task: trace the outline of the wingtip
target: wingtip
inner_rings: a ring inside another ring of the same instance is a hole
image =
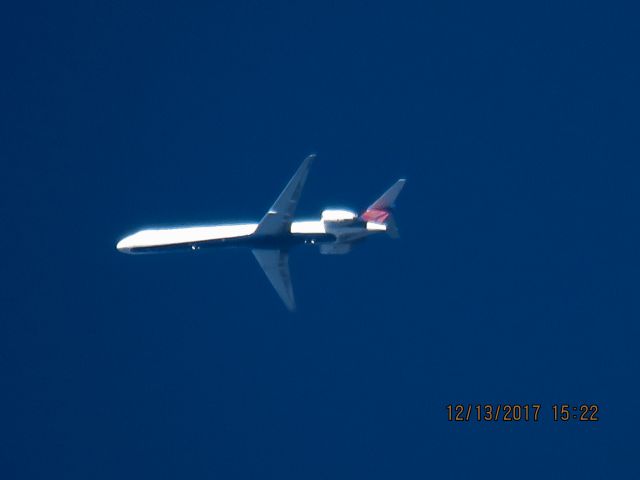
[[[281,297],[281,301],[282,300],[284,305],[288,312],[295,313],[297,309],[297,305],[294,296],[293,298],[293,293],[291,293],[291,298],[285,298]]]
[[[316,157],[316,154],[311,154],[306,157],[305,158],[300,165],[298,172],[302,171],[307,170],[310,168],[314,161]]]

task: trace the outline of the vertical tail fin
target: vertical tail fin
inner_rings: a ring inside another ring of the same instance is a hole
[[[384,193],[374,202],[360,215],[360,219],[367,222],[371,222],[385,225],[387,233],[393,238],[398,238],[398,230],[394,219],[392,215],[392,211],[395,206],[395,201],[406,183],[406,179],[399,179]]]
[[[395,205],[395,201],[405,184],[406,179],[399,179],[381,196],[372,204],[368,208],[367,210],[381,210],[392,209]]]

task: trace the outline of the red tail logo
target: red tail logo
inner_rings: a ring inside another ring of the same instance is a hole
[[[377,209],[367,209],[361,216],[360,218],[365,221],[369,222],[373,222],[377,223],[382,224],[389,218],[390,214],[387,210]]]

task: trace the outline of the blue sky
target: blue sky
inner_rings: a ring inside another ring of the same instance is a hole
[[[0,132],[0,213],[3,253],[0,323],[0,475],[4,478],[458,478],[479,477],[592,478],[637,476],[638,376],[638,111],[637,12],[626,6],[576,2],[515,4],[328,2],[216,2],[112,2],[49,3],[5,6],[1,21]],[[372,238],[347,256],[330,257],[302,248],[292,253],[291,268],[299,309],[293,316],[283,308],[249,251],[222,250],[200,255],[128,257],[114,250],[118,238],[146,226],[260,219],[302,159],[310,153],[318,153],[297,213],[316,217],[325,206],[364,208],[400,176],[409,180],[397,204],[401,239]],[[538,423],[448,423],[447,403],[541,403],[544,415]],[[553,423],[551,404],[600,404],[600,423]]]

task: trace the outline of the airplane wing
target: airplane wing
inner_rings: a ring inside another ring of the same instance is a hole
[[[253,249],[252,252],[269,280],[288,309],[291,311],[295,311],[295,303],[288,262],[288,254],[285,250],[271,249]]]
[[[265,235],[267,236],[278,235],[289,232],[292,219],[312,162],[315,158],[315,155],[309,155],[303,162],[275,202],[259,223],[254,235]]]

